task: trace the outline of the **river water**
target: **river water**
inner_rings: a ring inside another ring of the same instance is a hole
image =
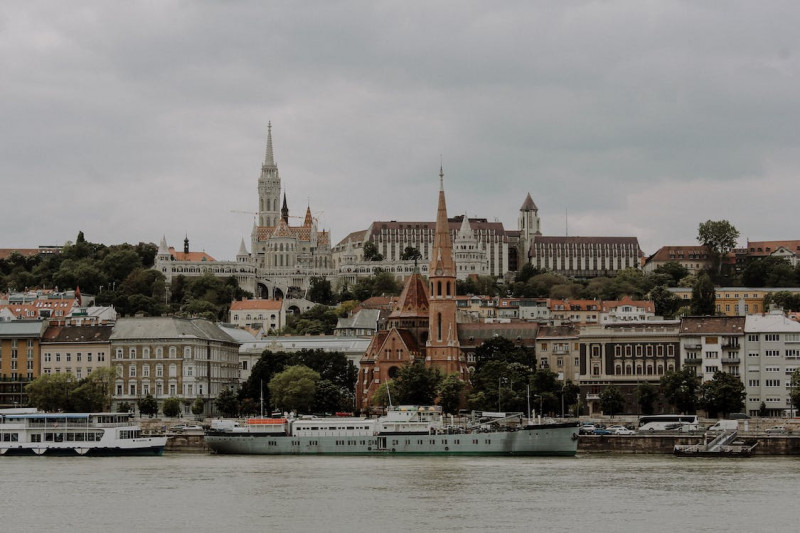
[[[398,531],[633,531],[791,531],[799,528],[800,458],[702,459],[654,455],[584,455],[573,458],[327,457],[226,456],[172,453],[159,457],[99,458],[0,457],[0,528],[4,531],[194,531],[198,532],[295,531],[393,532]]]

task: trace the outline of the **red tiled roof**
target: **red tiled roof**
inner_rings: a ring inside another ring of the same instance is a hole
[[[391,318],[410,317],[428,316],[429,310],[429,299],[426,284],[419,273],[415,273],[407,279],[403,290],[393,306],[393,310],[390,316]]]
[[[176,251],[174,247],[169,247],[169,251],[174,260],[179,261],[216,261],[215,259],[205,252],[191,252],[186,253],[181,251]]]
[[[37,255],[42,252],[34,247],[34,249],[14,248],[0,248],[0,260],[6,259],[14,253],[18,253],[24,257],[28,257]]]
[[[687,246],[663,246],[647,259],[649,261],[666,262],[670,261],[693,260],[710,260],[707,247],[699,245],[691,245]]]
[[[278,300],[260,299],[250,299],[248,300],[243,300],[232,302],[230,309],[231,311],[254,310],[280,310],[282,306],[282,301]]]
[[[682,319],[680,327],[680,334],[684,335],[707,334],[742,334],[744,331],[745,321],[745,317],[741,316],[727,317],[729,316],[716,316],[712,317],[686,317]]]
[[[784,241],[748,241],[747,246],[747,253],[752,256],[766,256],[770,255],[780,248],[784,248],[789,251],[795,254],[800,254],[800,240],[786,240]]]

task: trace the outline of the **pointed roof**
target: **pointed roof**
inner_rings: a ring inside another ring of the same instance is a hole
[[[416,272],[407,279],[403,290],[394,305],[390,318],[413,317],[427,317],[429,312],[429,307],[427,286],[420,273]]]
[[[159,246],[158,253],[159,254],[170,254],[167,244],[165,236],[162,236],[162,239]]]
[[[273,153],[273,148],[271,132],[271,120],[268,124],[268,131],[266,151],[264,165],[266,167],[274,167],[275,165]]]
[[[474,237],[470,223],[467,214],[465,213],[462,220],[461,226],[457,235],[457,239],[462,240],[472,239]]]
[[[292,237],[292,232],[285,218],[281,218],[278,224],[272,234],[272,237]]]
[[[245,243],[244,239],[242,237],[238,254],[236,255],[246,255],[248,254]]]
[[[433,259],[430,264],[429,271],[429,276],[441,276],[456,277],[456,271],[452,251],[452,244],[449,229],[447,214],[445,195],[443,185],[443,170],[440,166],[440,188],[435,232],[434,237]]]
[[[520,209],[520,211],[538,211],[538,207],[535,204],[529,192],[525,200]]]
[[[304,223],[304,227],[311,227],[313,224],[313,218],[311,213],[310,206],[308,206],[307,209],[305,216]]]

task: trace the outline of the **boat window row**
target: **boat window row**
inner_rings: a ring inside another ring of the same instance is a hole
[[[97,431],[95,432],[48,432],[44,433],[44,438],[45,442],[69,442],[100,441],[103,435],[103,431]],[[40,433],[30,434],[31,442],[42,442],[42,434]]]
[[[367,441],[363,440],[358,441],[356,440],[337,440],[334,445],[341,446],[346,446],[359,445],[363,446],[368,444],[371,445],[377,445],[376,441],[372,440]]]
[[[0,439],[4,442],[18,442],[19,440],[19,434],[17,433],[3,433],[2,435],[2,439]]]
[[[119,439],[135,439],[141,437],[141,430],[137,429],[138,430],[120,430],[119,435]]]

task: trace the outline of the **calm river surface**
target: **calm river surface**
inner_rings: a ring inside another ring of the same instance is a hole
[[[800,458],[698,459],[634,455],[625,456],[585,455],[574,458],[417,458],[217,456],[173,453],[161,457],[95,458],[0,457],[0,528],[4,531],[196,531],[201,532],[278,531],[488,531],[682,531],[793,531],[800,525]]]

